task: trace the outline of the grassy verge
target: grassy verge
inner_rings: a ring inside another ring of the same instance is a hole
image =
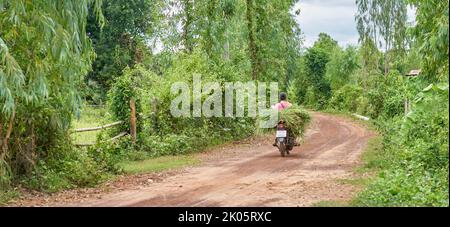
[[[0,190],[0,206],[6,205],[9,201],[11,201],[19,197],[19,193],[17,191],[13,190],[8,190],[6,191]]]
[[[127,161],[119,163],[119,167],[121,167],[125,173],[130,174],[144,173],[164,171],[164,170],[173,169],[194,165],[199,163],[201,161],[192,155],[182,155],[180,156],[165,156],[139,161]]]
[[[355,170],[359,173],[372,173],[377,171],[381,169],[384,165],[383,160],[384,152],[382,140],[383,140],[381,136],[376,136],[378,137],[371,138],[368,142],[367,146],[363,154],[362,155],[362,160],[365,164]]]
[[[320,201],[313,204],[312,207],[346,207],[349,205],[345,202],[341,201],[325,200],[324,201]]]
[[[76,187],[90,187],[99,183],[112,176],[111,174],[101,171],[91,157],[88,157],[84,150],[77,150],[62,146],[56,152],[50,152],[55,157],[47,157],[45,162],[38,162],[31,176],[24,176],[17,180],[16,187],[29,188],[46,192],[55,192]],[[94,107],[86,106],[81,111],[80,118],[74,118],[71,127],[72,129],[98,126],[112,121],[106,107]],[[77,133],[71,134],[71,138],[74,143],[91,143],[96,141],[98,135],[101,131]],[[0,205],[6,205],[20,196],[19,190],[0,188]]]
[[[353,113],[348,112],[344,112],[331,109],[328,109],[324,110],[320,110],[321,113],[325,113],[329,114],[346,118],[350,119],[355,122],[366,127],[367,128],[371,130],[376,131],[376,127],[375,126],[371,120],[367,121],[363,120],[352,115]]]

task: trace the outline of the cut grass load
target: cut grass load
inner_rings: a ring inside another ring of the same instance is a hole
[[[308,124],[310,123],[311,119],[310,115],[307,111],[296,105],[294,105],[289,108],[280,111],[274,110],[270,110],[276,112],[278,116],[278,121],[283,120],[285,125],[294,136],[300,138],[304,135],[305,130]],[[275,129],[276,125],[274,125],[273,128],[267,129],[263,129],[259,128],[258,130],[261,134],[271,130]],[[269,121],[269,114],[268,116],[264,116],[259,119],[259,121]]]
[[[285,124],[290,130],[294,135],[296,137],[302,137],[305,131],[306,126],[307,126],[311,119],[310,115],[309,114],[306,110],[301,109],[299,106],[294,105],[291,107],[281,111],[279,115],[279,119],[284,121]]]

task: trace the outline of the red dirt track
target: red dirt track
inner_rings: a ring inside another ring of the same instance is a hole
[[[359,189],[353,185],[344,183],[341,179],[353,179],[356,174],[352,171],[360,162],[359,158],[369,139],[376,134],[345,118],[319,113],[313,113],[313,121],[301,146],[295,148],[288,157],[281,157],[276,147],[272,147],[273,137],[268,137],[252,140],[246,143],[235,144],[216,149],[199,155],[202,160],[202,164],[179,171],[169,171],[162,179],[150,180],[148,184],[138,187],[133,187],[123,183],[120,189],[99,192],[84,199],[74,198],[69,199],[63,198],[55,199],[58,195],[51,196],[44,201],[23,203],[21,205],[54,206],[228,206],[310,206],[318,202],[330,200],[337,201],[347,201],[352,198]],[[146,181],[145,177],[151,175],[141,175],[140,180]]]

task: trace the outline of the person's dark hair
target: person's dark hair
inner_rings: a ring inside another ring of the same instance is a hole
[[[286,93],[282,92],[282,94],[281,92],[279,96],[280,100],[281,101],[286,101],[287,97]]]

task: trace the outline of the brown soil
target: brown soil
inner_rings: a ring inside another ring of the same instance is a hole
[[[359,189],[358,186],[344,183],[341,179],[352,179],[357,177],[353,170],[360,162],[359,158],[369,138],[374,137],[374,133],[344,118],[320,113],[313,113],[313,121],[301,146],[295,148],[288,157],[281,157],[276,147],[272,147],[273,137],[265,137],[253,139],[229,145],[206,152],[197,155],[203,160],[200,165],[177,170],[166,171],[161,173],[142,174],[133,176],[122,176],[97,188],[71,190],[51,195],[26,193],[25,198],[15,202],[14,206],[310,206],[317,202],[330,200],[335,201],[347,201],[352,198]]]

